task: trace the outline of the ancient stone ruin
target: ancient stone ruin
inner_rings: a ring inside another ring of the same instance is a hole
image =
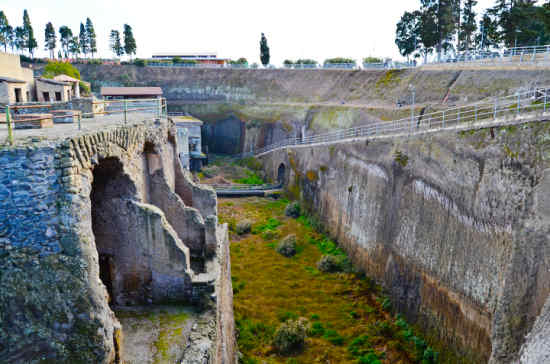
[[[213,362],[232,362],[234,354],[231,281],[229,274],[227,227],[217,223],[215,191],[192,182],[188,172],[182,169],[177,157],[174,125],[165,119],[124,125],[119,124],[103,125],[98,131],[77,133],[69,137],[18,140],[15,146],[0,151],[0,227],[0,287],[0,362],[122,363],[124,359],[123,331],[113,309],[119,306],[150,305],[173,302],[214,307],[215,333],[206,338],[207,350],[202,353]],[[190,343],[189,352],[197,352]]]

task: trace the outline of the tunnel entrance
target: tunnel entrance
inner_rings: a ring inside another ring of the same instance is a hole
[[[126,200],[135,196],[136,192],[135,186],[128,176],[124,174],[122,164],[118,158],[105,158],[93,169],[93,179],[90,197],[91,201],[92,228],[99,259],[99,277],[107,289],[110,304],[119,304],[123,302],[117,302],[117,295],[121,288],[121,284],[117,284],[118,263],[122,261],[121,257],[120,246],[123,242],[121,232],[128,229],[128,226],[124,226],[124,219],[119,217],[124,214]]]
[[[277,182],[282,185],[284,184],[285,180],[286,167],[285,166],[282,162],[278,168],[277,177]]]

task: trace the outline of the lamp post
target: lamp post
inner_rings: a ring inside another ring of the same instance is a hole
[[[415,96],[415,86],[411,84],[409,84],[409,89],[411,92],[411,123],[410,128],[412,133],[412,129],[414,121],[414,114]]]

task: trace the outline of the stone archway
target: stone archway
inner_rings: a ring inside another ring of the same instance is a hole
[[[128,175],[124,174],[122,163],[118,158],[111,157],[100,160],[99,164],[92,170],[93,178],[92,187],[90,196],[92,209],[92,227],[99,259],[100,277],[109,294],[109,303],[117,305],[125,305],[135,303],[130,297],[135,296],[131,291],[143,291],[139,293],[145,295],[143,283],[150,281],[150,277],[143,277],[143,272],[134,262],[128,250],[129,243],[124,233],[130,228],[130,221],[124,217],[128,215],[129,201],[136,197],[136,189],[135,185]],[[128,271],[134,272],[135,277],[130,277]],[[128,296],[128,300],[123,298]]]
[[[282,185],[284,185],[286,177],[286,167],[284,163],[281,163],[278,168],[277,175],[277,182]]]

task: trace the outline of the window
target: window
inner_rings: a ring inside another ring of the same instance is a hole
[[[55,92],[55,95],[56,101],[62,101],[62,99],[61,92]]]
[[[44,101],[48,102],[50,101],[50,97],[49,92],[43,92],[43,97]]]
[[[15,93],[15,97],[16,103],[19,103],[23,101],[22,99],[21,88],[16,88],[14,89]]]

